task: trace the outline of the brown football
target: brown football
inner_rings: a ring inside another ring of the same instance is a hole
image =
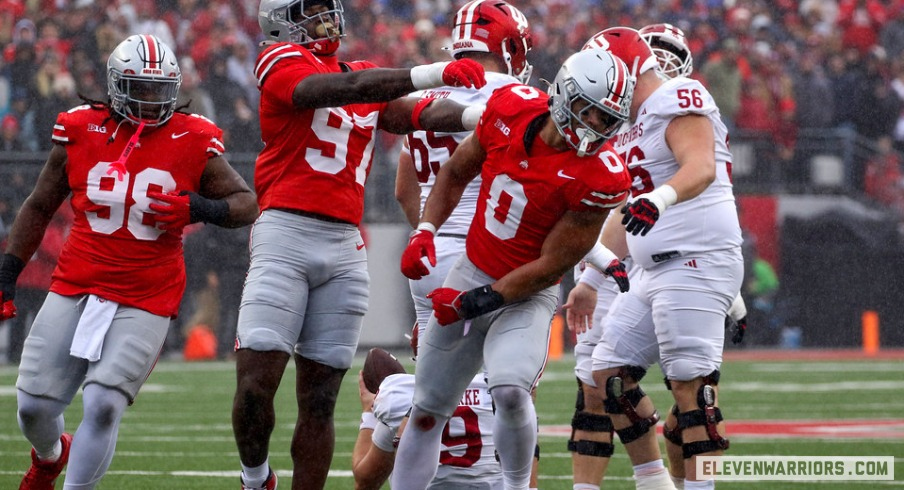
[[[376,393],[382,381],[389,375],[396,374],[406,373],[405,369],[395,356],[385,350],[378,348],[371,348],[368,353],[365,360],[362,372],[365,385],[370,392]]]

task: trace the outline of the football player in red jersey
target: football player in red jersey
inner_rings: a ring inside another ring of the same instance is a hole
[[[341,382],[354,357],[368,299],[367,253],[358,228],[363,212],[364,187],[373,157],[376,129],[402,134],[418,129],[457,131],[474,128],[482,108],[468,108],[450,101],[421,100],[402,96],[417,90],[444,85],[483,87],[483,67],[471,60],[459,60],[405,69],[383,69],[365,61],[343,62],[335,55],[345,28],[340,0],[263,0],[259,9],[259,24],[270,41],[258,58],[255,72],[261,92],[259,114],[264,148],[256,160],[255,184],[262,213],[252,231],[251,263],[240,307],[236,343],[237,385],[233,409],[233,427],[242,467],[242,485],[246,488],[273,488],[276,478],[268,464],[269,442],[275,419],[273,399],[290,357],[295,357],[298,416],[291,447],[294,467],[293,488],[315,489],[324,487],[334,448],[334,407]]]
[[[551,320],[557,304],[557,284],[562,275],[586,255],[596,241],[609,210],[624,201],[630,182],[625,165],[606,143],[627,118],[634,85],[625,64],[603,50],[589,50],[572,55],[560,69],[547,95],[527,85],[513,84],[499,88],[492,95],[473,135],[464,140],[441,170],[426,203],[422,218],[402,257],[402,272],[411,279],[428,273],[420,258],[434,256],[433,234],[454,209],[465,186],[479,174],[482,180],[476,211],[466,239],[466,253],[450,271],[442,287],[430,292],[434,313],[420,343],[412,414],[396,455],[407,463],[395,469],[391,480],[393,489],[425,489],[435,471],[443,428],[475,373],[485,365],[497,412],[493,431],[506,488],[527,488],[536,439],[536,418],[529,394],[545,364]]]
[[[107,61],[109,104],[90,103],[59,114],[52,133],[53,148],[33,190],[16,217],[0,267],[1,320],[16,314],[13,301],[16,278],[39,244],[53,214],[70,194],[75,220],[52,277],[51,289],[26,339],[17,381],[18,419],[24,435],[33,446],[32,463],[19,489],[50,489],[68,460],[65,487],[93,489],[112,461],[120,420],[152,369],[183,294],[186,282],[181,230],[190,223],[203,222],[228,227],[248,226],[258,214],[254,193],[223,157],[222,130],[205,118],[175,110],[181,75],[174,52],[152,35],[132,35],[117,46]],[[63,412],[83,384],[84,417],[74,436],[64,432]]]

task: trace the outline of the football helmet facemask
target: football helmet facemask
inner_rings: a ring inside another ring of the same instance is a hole
[[[501,0],[472,0],[459,9],[456,15],[452,36],[452,54],[457,60],[461,53],[474,51],[494,53],[502,58],[508,70],[508,74],[518,78],[523,84],[528,82],[532,72],[532,66],[527,60],[527,53],[532,47],[532,40],[527,19],[522,12],[513,6]]]
[[[624,62],[603,49],[586,49],[572,55],[563,64],[549,88],[551,116],[559,132],[580,156],[596,154],[607,140],[616,134],[624,122],[628,120],[635,82]],[[598,111],[598,120],[592,125],[592,116],[589,111]]]
[[[135,124],[144,123],[148,126],[159,126],[168,121],[174,113],[182,77],[175,53],[168,46],[153,35],[132,35],[118,45],[109,56],[107,64],[107,80],[108,92],[114,112]]]
[[[264,34],[273,41],[294,43],[304,46],[314,54],[326,56],[334,54],[338,50],[341,38],[345,36],[343,10],[341,0],[261,0],[258,17],[259,24]]]
[[[630,70],[631,75],[635,78],[649,70],[659,68],[659,63],[650,46],[641,36],[637,30],[626,27],[612,27],[599,32],[586,42],[582,49],[602,48],[609,51],[624,62]]]
[[[670,78],[689,76],[693,70],[693,60],[683,31],[679,28],[667,23],[647,25],[639,30],[640,36],[648,42],[657,58],[664,74]]]

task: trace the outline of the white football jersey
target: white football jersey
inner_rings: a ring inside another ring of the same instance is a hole
[[[440,168],[449,158],[456,148],[471,132],[446,133],[427,131],[417,131],[408,135],[408,142],[420,186],[420,209],[422,213],[428,195],[434,184],[436,175]],[[443,87],[414,92],[411,96],[453,100],[464,105],[474,105],[485,104],[495,89],[513,83],[519,83],[517,79],[509,75],[495,72],[485,72],[487,84],[479,90],[461,87]],[[449,218],[439,229],[438,233],[466,235],[475,212],[481,181],[480,175],[468,184],[457,207]]]
[[[455,488],[465,484],[471,485],[481,482],[487,482],[491,488],[501,487],[501,468],[495,457],[495,448],[492,436],[494,414],[491,395],[482,371],[472,381],[465,391],[459,404],[443,431],[439,464],[437,474],[429,487]],[[410,408],[414,391],[414,375],[399,374],[385,377],[374,402],[374,414],[379,422],[388,426],[394,435]],[[382,448],[386,444],[375,440],[374,444]]]
[[[673,118],[690,114],[699,114],[707,117],[714,128],[716,173],[715,180],[698,197],[673,205],[666,209],[646,236],[628,234],[627,239],[631,257],[640,266],[648,268],[662,261],[688,254],[740,247],[742,239],[731,183],[731,155],[728,148],[728,135],[712,96],[699,81],[681,77],[668,81],[654,92],[638,109],[636,120],[619,133],[612,141],[616,150],[628,164],[632,180],[632,196],[645,194],[664,184],[677,173],[679,166],[665,139],[666,129]]]

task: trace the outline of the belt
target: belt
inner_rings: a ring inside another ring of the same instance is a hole
[[[439,233],[435,236],[440,237],[447,237],[461,239],[466,239],[467,235],[463,234],[443,233]]]
[[[669,251],[651,255],[651,259],[652,259],[654,263],[658,263],[673,259],[681,256],[682,254],[680,251],[674,250],[673,251]]]
[[[347,224],[353,226],[357,226],[355,224],[345,220],[321,214],[297,209],[275,207],[270,209],[272,209],[309,218],[332,223]]]

